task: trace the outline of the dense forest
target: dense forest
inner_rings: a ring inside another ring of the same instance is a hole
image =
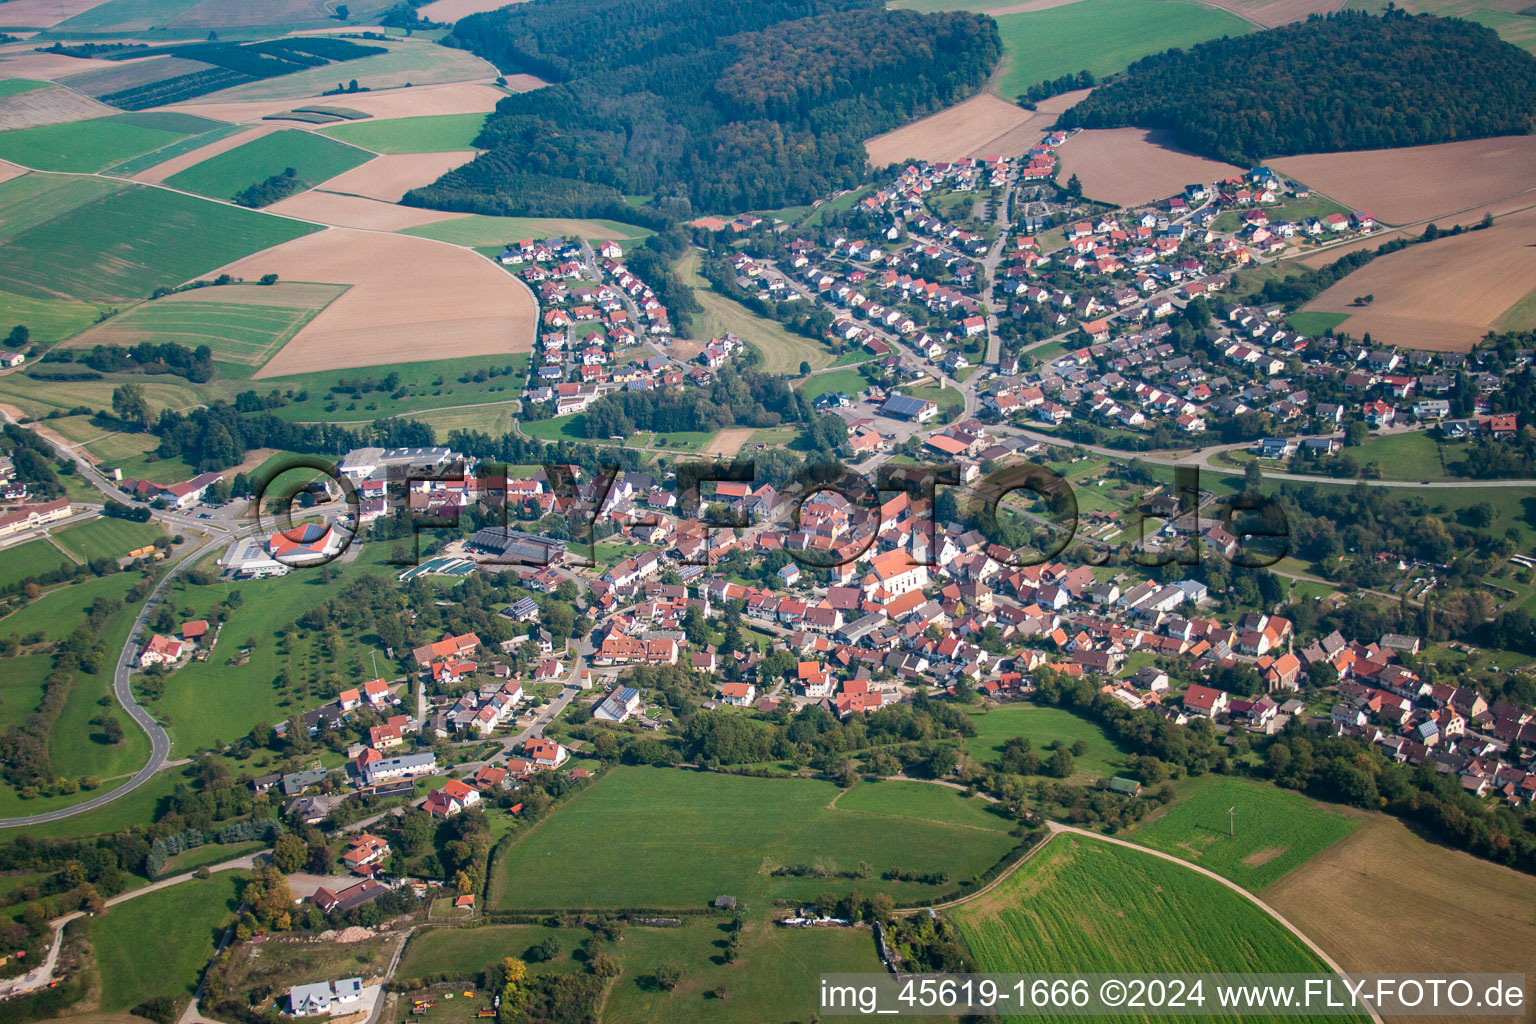
[[[1100,87],[1061,117],[1060,127],[1107,128],[1129,126],[1169,130],[1183,147],[1210,157],[1243,164],[1289,154],[1409,146],[1499,135],[1530,133],[1536,125],[1536,57],[1500,39],[1493,30],[1468,21],[1409,14],[1390,6],[1383,17],[1348,10],[1236,38],[1224,38],[1143,58],[1131,65],[1124,78]]]
[[[532,73],[556,84],[502,99],[476,143],[488,152],[405,198],[409,204],[492,214],[606,216],[658,225],[704,211],[768,208],[803,202],[861,181],[868,161],[861,140],[966,98],[982,86],[1001,55],[999,36],[991,19],[968,13],[920,14],[880,9],[868,0],[781,0],[723,4],[697,0],[545,0],[464,18],[447,41],[495,62],[506,73]],[[643,207],[628,206],[625,195],[652,196]]]

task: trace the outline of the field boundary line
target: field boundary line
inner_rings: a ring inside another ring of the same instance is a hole
[[[1182,866],[1212,879],[1243,897],[1261,909],[1299,940],[1332,970],[1343,978],[1348,979],[1352,976],[1314,941],[1264,900],[1235,882],[1205,867],[1190,862],[1169,853],[1122,839],[1055,822],[1046,822],[1053,838],[1061,834],[1078,835],[1145,853]],[[1367,1004],[1369,1015],[1375,1024],[1385,1024],[1378,1012]],[[1045,847],[1050,839],[1035,848]],[[958,903],[971,897],[963,897]]]

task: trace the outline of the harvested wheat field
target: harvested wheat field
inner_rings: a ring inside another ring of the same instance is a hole
[[[462,217],[466,214],[407,207],[375,199],[315,189],[268,206],[268,211],[285,216],[334,226],[376,231],[395,231]]]
[[[161,183],[169,177],[198,163],[278,130],[279,125],[259,125],[243,131],[237,131],[230,135],[193,150],[182,153],[132,176],[134,180],[151,184]]]
[[[1358,828],[1264,890],[1262,898],[1314,940],[1349,972],[1530,972],[1532,952],[1536,947],[1536,878],[1421,840],[1395,819],[1371,813]],[[1462,1018],[1416,1016],[1402,1020],[1428,1023]]]
[[[76,58],[58,53],[37,52],[30,49],[26,51],[13,51],[5,53],[0,60],[0,78],[25,78],[51,81],[62,77],[92,70],[109,69],[120,66],[115,62],[91,58]],[[9,3],[2,6],[9,9]]]
[[[1200,0],[1212,6],[1227,11],[1264,27],[1275,27],[1291,22],[1304,20],[1312,14],[1329,14],[1345,6],[1344,0]]]
[[[1078,175],[1085,197],[1124,206],[1143,204],[1180,193],[1186,184],[1198,182],[1210,182],[1245,173],[1241,168],[1186,152],[1163,143],[1164,133],[1135,128],[1087,130],[1078,133],[1056,150],[1061,161],[1060,178],[1064,180],[1072,174]]]
[[[1420,147],[1284,157],[1268,162],[1275,169],[1354,209],[1368,209],[1380,223],[1403,224],[1419,222],[1536,189],[1536,136],[1508,136]]]
[[[1398,229],[1379,230],[1369,235],[1303,256],[1297,262],[1315,268],[1325,266],[1345,254],[1361,249],[1373,249],[1390,240],[1401,237],[1416,237],[1422,234],[1425,226],[1417,225]],[[1488,213],[1498,218],[1522,212],[1536,205],[1536,195],[1521,195],[1484,206],[1474,207],[1463,211],[1434,218],[1432,222],[1442,229],[1448,229],[1458,225],[1469,227],[1478,225]]]
[[[318,105],[342,105],[382,119],[400,117],[489,112],[506,93],[485,81],[450,83],[296,99],[250,100],[176,104],[157,109],[176,111],[233,123],[257,121],[268,115],[283,113],[297,108]],[[515,91],[525,91],[545,84],[530,76],[513,76],[508,79],[508,86]]]
[[[701,455],[725,458],[734,458],[744,444],[748,442],[756,431],[754,427],[744,429],[729,429],[720,431],[702,451]]]
[[[526,2],[526,0],[437,0],[418,9],[421,16],[429,20],[443,22],[453,22],[472,14],[487,12],[515,3]]]
[[[879,167],[905,160],[945,161],[982,153],[1016,156],[1026,152],[1055,120],[1055,116],[1028,111],[989,92],[983,92],[970,99],[890,132],[865,140],[871,166]]]
[[[282,280],[352,285],[348,290],[313,319],[254,376],[266,378],[330,369],[362,367],[392,363],[530,351],[537,305],[523,282],[470,250],[418,237],[333,228],[274,247],[219,269],[250,280],[275,271]]]
[[[429,184],[447,172],[472,160],[477,154],[470,150],[464,151],[418,154],[383,155],[328,180],[324,185],[326,191],[353,195],[395,203],[409,190]]]
[[[0,23],[10,26],[38,28],[47,28],[101,4],[104,0],[8,0],[0,14]]]
[[[8,161],[0,160],[0,182],[7,181],[23,174],[28,173],[28,169],[15,164]]]
[[[0,99],[0,131],[61,123],[121,113],[118,109],[61,86],[49,86],[13,95]]]
[[[1530,288],[1536,276],[1536,208],[1501,218],[1490,228],[1407,248],[1372,261],[1317,296],[1305,309],[1350,314],[1348,333],[1356,338],[1368,331],[1377,342],[1419,349],[1469,351]],[[1353,306],[1353,298],[1373,294],[1374,300],[1367,306]]]

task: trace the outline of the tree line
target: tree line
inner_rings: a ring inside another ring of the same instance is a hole
[[[1146,57],[1132,64],[1124,77],[1101,87],[1061,116],[1059,127],[1107,128],[1129,126],[1170,131],[1181,146],[1209,157],[1242,164],[1290,154],[1411,146],[1531,132],[1536,123],[1536,57],[1501,39],[1492,29],[1466,20],[1410,15],[1390,4],[1382,17],[1359,11],[1344,11],[1234,38],[1227,37]]]

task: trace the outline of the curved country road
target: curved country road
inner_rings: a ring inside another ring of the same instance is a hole
[[[152,752],[146,764],[125,783],[105,793],[65,808],[26,816],[0,819],[0,829],[35,825],[62,819],[90,811],[122,797],[146,782],[165,765],[170,752],[172,742],[165,730],[135,698],[131,688],[132,656],[136,647],[135,638],[141,635],[150,612],[169,583],[212,545],[208,540],[184,552],[168,569],[155,586],[137,614],[127,640],[119,653],[114,672],[113,688],[117,700],[151,740]]]

